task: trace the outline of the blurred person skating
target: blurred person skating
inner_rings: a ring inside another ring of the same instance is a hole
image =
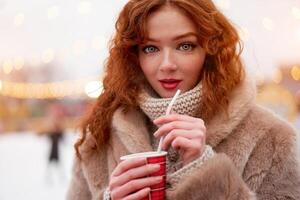
[[[63,110],[60,108],[62,107],[57,104],[53,104],[49,106],[48,111],[48,116],[47,116],[50,124],[49,129],[46,133],[49,143],[48,159],[47,168],[47,175],[46,177],[48,182],[52,183],[57,179],[60,181],[65,179],[65,174],[64,167],[60,152],[61,152],[61,146],[64,139],[64,128],[63,124],[64,116]]]

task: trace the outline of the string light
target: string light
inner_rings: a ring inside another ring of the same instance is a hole
[[[96,79],[94,76],[93,78],[80,79],[76,80],[63,81],[59,82],[41,83],[26,83],[18,82],[0,81],[0,95],[14,98],[29,99],[47,99],[72,97],[76,95],[81,95],[85,94],[91,97],[96,98],[95,93],[101,91],[102,85],[100,81],[92,81]],[[86,89],[88,84],[92,85],[90,84],[93,83],[93,92],[92,90],[87,91]],[[97,88],[95,84],[94,83],[97,83]]]

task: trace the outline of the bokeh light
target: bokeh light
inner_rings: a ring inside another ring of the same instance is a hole
[[[12,72],[13,68],[13,64],[12,60],[8,59],[4,61],[3,64],[2,69],[3,67],[3,72],[6,74],[10,74]]]
[[[229,0],[216,0],[215,2],[220,9],[225,10],[229,10],[231,6],[231,1]]]
[[[293,8],[292,6],[292,11],[291,11],[293,16],[297,19],[299,19],[300,21],[300,9],[298,7],[294,6]]]
[[[263,26],[266,30],[271,31],[274,29],[274,23],[272,19],[266,17],[264,18],[263,18],[262,22]]]
[[[92,81],[88,83],[87,83],[85,87],[85,92],[88,97],[93,98],[98,98],[102,92],[102,83],[99,81]]]
[[[21,26],[24,22],[25,17],[23,13],[21,13],[17,14],[14,18],[14,24],[17,28],[17,26]]]
[[[60,10],[58,6],[53,6],[49,8],[48,11],[48,15],[47,15],[49,20],[52,20],[58,17],[59,16],[59,12]]]
[[[89,14],[91,12],[92,6],[91,2],[90,1],[86,1],[87,0],[83,1],[80,1],[78,4],[77,8],[79,13],[83,15]]]
[[[290,72],[291,75],[294,80],[299,81],[300,79],[300,66],[294,65],[296,66],[293,66]]]
[[[25,63],[24,58],[20,57],[17,57],[15,58],[13,64],[14,62],[13,66],[14,64],[14,69],[19,70],[23,68]]]
[[[45,63],[49,63],[53,61],[55,54],[53,49],[48,49],[46,50],[45,50],[42,56],[42,61]]]

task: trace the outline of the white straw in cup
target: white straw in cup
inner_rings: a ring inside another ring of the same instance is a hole
[[[172,99],[170,103],[167,108],[166,113],[166,115],[169,115],[171,111],[173,105],[176,99],[179,95],[181,91],[178,89]],[[158,147],[157,152],[160,152],[161,150],[162,144],[164,137],[163,135],[160,139]]]

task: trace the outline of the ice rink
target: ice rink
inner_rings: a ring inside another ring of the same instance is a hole
[[[61,143],[60,147],[61,165],[60,167],[50,166],[52,167],[47,166],[48,160],[48,153],[50,146],[50,142],[46,136],[39,136],[32,133],[13,133],[0,135],[0,200],[61,200],[65,199],[65,196],[70,178],[71,167],[74,153],[73,144],[77,137],[73,132],[68,132],[64,137],[64,139]]]

